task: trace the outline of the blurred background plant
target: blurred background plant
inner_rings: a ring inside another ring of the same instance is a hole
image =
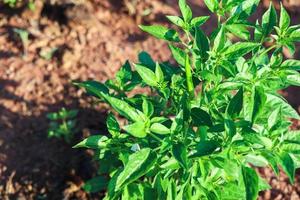
[[[48,137],[51,138],[55,137],[56,138],[60,138],[64,139],[69,144],[72,140],[74,135],[78,130],[76,127],[76,119],[75,119],[78,113],[78,110],[74,109],[70,110],[63,108],[57,112],[55,112],[47,114],[47,118],[50,120],[48,132]]]

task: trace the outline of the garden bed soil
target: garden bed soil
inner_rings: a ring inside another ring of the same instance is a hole
[[[80,90],[71,85],[71,80],[86,80],[91,79],[101,81],[111,78],[122,64],[127,60],[136,61],[138,53],[144,50],[150,53],[155,60],[165,61],[171,57],[166,43],[157,40],[143,33],[136,26],[141,23],[166,23],[164,14],[177,14],[176,0],[150,0],[140,1],[133,10],[116,0],[94,0],[78,6],[62,5],[58,4],[45,6],[35,12],[20,8],[14,10],[1,6],[0,11],[0,199],[83,199],[100,199],[99,195],[91,195],[84,192],[81,188],[84,181],[94,176],[96,172],[96,165],[91,159],[91,151],[72,149],[72,145],[90,134],[99,133],[106,133],[105,122],[107,106],[96,104]],[[62,107],[79,109],[78,120],[78,128],[83,131],[78,132],[70,145],[59,139],[47,139],[47,133],[48,121],[45,115],[50,112],[57,111]],[[294,186],[290,185],[286,176],[282,174],[278,180],[269,169],[258,169],[266,177],[274,189],[261,194],[261,199],[300,199],[300,185],[297,180]],[[296,109],[299,105],[299,89],[291,88],[283,93]],[[25,48],[17,34],[14,32],[15,28],[28,30],[29,34],[29,41]],[[193,9],[198,15],[209,15],[208,11],[200,1],[191,1]],[[51,59],[47,60],[41,56],[48,53],[56,49]],[[293,12],[294,23],[300,23],[300,14]],[[205,25],[203,30],[210,32],[210,25]],[[294,128],[299,128],[299,122],[294,122]],[[258,16],[262,13],[263,8],[259,8]],[[211,18],[210,23],[215,23],[215,19]]]

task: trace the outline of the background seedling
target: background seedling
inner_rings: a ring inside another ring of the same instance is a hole
[[[76,110],[67,110],[63,107],[60,111],[48,114],[47,117],[51,122],[50,121],[48,132],[48,137],[50,138],[54,137],[59,138],[63,138],[66,142],[70,143],[72,140],[74,135],[77,131],[76,124],[76,118],[78,111]]]

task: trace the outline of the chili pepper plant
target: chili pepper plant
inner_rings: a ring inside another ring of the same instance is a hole
[[[286,58],[283,52],[287,50],[291,56],[295,53],[295,42],[300,42],[300,25],[291,25],[289,14],[282,5],[278,14],[272,3],[260,19],[254,23],[248,22],[248,17],[254,13],[260,0],[204,0],[208,8],[217,19],[214,30],[208,35],[203,30],[202,25],[209,22],[209,16],[194,17],[185,0],[179,0],[180,16],[166,16],[174,25],[172,29],[160,25],[140,26],[143,31],[167,42],[174,58],[174,62],[155,62],[147,52],[140,53],[138,62],[133,64],[127,61],[116,74],[115,78],[104,83],[93,81],[78,82],[74,84],[86,89],[89,94],[110,105],[114,111],[107,116],[107,127],[109,134],[92,135],[75,146],[95,149],[94,157],[99,163],[98,176],[85,183],[84,188],[89,192],[105,191],[105,199],[148,199],[197,200],[201,199],[240,200],[256,200],[259,192],[270,188],[269,184],[256,172],[255,167],[271,167],[277,176],[281,167],[289,178],[290,182],[294,183],[295,171],[300,165],[300,131],[291,131],[291,119],[299,119],[298,112],[277,92],[291,85],[300,86],[300,61]],[[132,93],[137,88],[149,88],[151,95],[147,93]],[[125,126],[120,124],[116,115],[126,118]]]

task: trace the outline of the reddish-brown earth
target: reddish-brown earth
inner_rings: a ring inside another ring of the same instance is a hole
[[[107,107],[97,105],[80,90],[72,86],[71,81],[93,79],[101,81],[111,78],[122,63],[126,60],[136,61],[138,53],[144,50],[150,53],[155,60],[168,60],[170,55],[166,44],[143,33],[136,26],[141,23],[166,23],[164,14],[178,14],[176,0],[142,0],[133,8],[126,6],[119,0],[96,0],[87,2],[84,6],[63,6],[59,4],[46,6],[40,11],[38,7],[35,12],[20,8],[14,10],[1,6],[0,11],[0,199],[99,199],[99,195],[89,195],[82,191],[81,186],[84,181],[92,177],[96,171],[95,165],[91,160],[91,154],[82,150],[75,150],[70,147],[90,133],[107,132],[104,125]],[[60,140],[47,138],[47,130],[48,122],[46,118],[47,113],[58,110],[62,107],[79,109],[78,122],[81,131],[77,134],[72,144],[68,144]],[[261,173],[266,177],[274,189],[261,195],[260,199],[300,199],[300,184],[289,185],[287,178],[283,175],[278,179],[267,169],[260,169]],[[13,32],[14,28],[26,29],[30,34],[29,42],[26,48],[27,55],[23,57],[24,49],[19,37]],[[285,91],[285,95],[296,109],[299,105],[299,89],[291,88]],[[190,2],[195,12],[199,15],[210,15],[201,1],[194,0]],[[50,60],[45,60],[40,56],[41,52],[48,52],[54,48],[58,49]],[[300,14],[296,12],[298,7],[293,6],[289,8],[293,15],[293,23],[300,23]],[[215,21],[213,17],[204,28],[208,33]],[[259,8],[257,16],[261,15],[263,8]],[[142,16],[147,10],[151,11],[149,15]],[[295,122],[295,127],[300,127],[299,122]],[[298,50],[296,56],[300,58]]]

